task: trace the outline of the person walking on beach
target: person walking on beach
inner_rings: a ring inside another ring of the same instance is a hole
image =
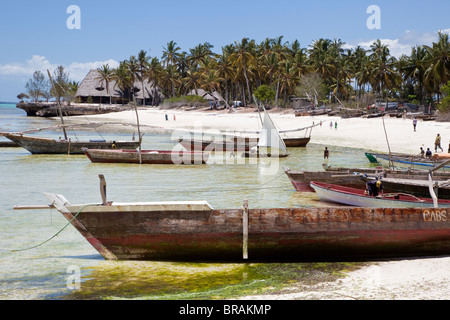
[[[337,131],[337,129],[338,124],[336,120],[335,124],[335,128]]]
[[[430,149],[431,148],[427,148],[426,154],[426,158],[431,158],[432,157],[432,153]]]
[[[165,114],[165,120],[168,121],[168,116],[169,115]]]
[[[414,118],[413,123],[414,132],[416,132],[417,120],[418,119]]]
[[[327,147],[325,147],[324,154],[324,159],[326,159],[326,161],[329,157],[329,149],[328,151]]]
[[[435,152],[437,152],[438,147],[441,151],[442,153],[443,151],[443,150],[441,146],[441,138],[440,134],[437,134],[437,136],[435,140]]]
[[[333,126],[333,122],[331,120],[330,124],[330,128],[331,130]]]

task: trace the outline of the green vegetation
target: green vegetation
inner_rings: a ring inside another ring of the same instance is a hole
[[[184,96],[168,98],[169,99],[164,100],[164,103],[174,103],[181,102],[190,104],[191,103],[203,103],[207,102],[205,99],[200,96],[194,95],[190,95],[188,96]]]
[[[25,87],[28,94],[22,93],[17,96],[19,100],[28,99],[33,99],[31,100],[37,103],[41,97],[48,102],[53,96],[58,101],[64,100],[70,102],[74,100],[79,85],[77,82],[69,80],[69,75],[65,70],[63,66],[58,66],[51,75],[54,85],[52,88],[51,81],[40,71],[35,71],[31,79],[30,78]]]
[[[275,90],[270,87],[266,85],[262,85],[258,87],[255,92],[255,98],[260,101],[261,101],[266,105],[274,100],[276,95]]]
[[[444,96],[439,106],[439,110],[445,112],[449,112],[450,110],[450,80],[445,87],[444,85],[442,88],[443,96]]]
[[[254,263],[250,264],[242,263],[181,263],[137,261],[105,261],[95,268],[81,285],[81,289],[63,298],[68,299],[138,299],[160,300],[203,299],[233,299],[244,296],[262,294],[277,294],[287,288],[295,287],[300,291],[304,285],[309,286],[326,281],[333,281],[362,265],[357,263],[328,262],[324,263]]]
[[[221,53],[214,53],[209,43],[200,44],[186,52],[181,50],[174,41],[170,41],[164,48],[161,60],[155,57],[147,57],[144,51],[121,63],[129,78],[134,74],[141,79],[149,79],[159,86],[166,97],[174,97],[186,95],[194,89],[201,88],[209,92],[218,91],[226,101],[242,101],[245,106],[252,102],[252,97],[263,84],[275,92],[275,106],[287,105],[289,98],[311,90],[311,81],[315,84],[312,88],[318,87],[316,98],[311,95],[311,100],[340,101],[351,101],[362,99],[367,92],[379,99],[400,99],[407,102],[411,101],[425,103],[442,96],[442,88],[450,78],[450,47],[449,34],[439,33],[439,40],[430,46],[418,46],[411,49],[411,54],[397,58],[391,55],[388,46],[377,40],[367,50],[361,47],[346,50],[341,40],[318,39],[307,48],[302,48],[297,40],[291,43],[283,41],[283,37],[269,38],[258,44],[253,40],[246,38],[223,47]],[[311,75],[316,75],[321,79],[307,78]],[[307,83],[307,88],[302,88],[302,81]]]

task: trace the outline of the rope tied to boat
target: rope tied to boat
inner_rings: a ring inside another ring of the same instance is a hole
[[[86,204],[88,205],[84,205],[70,221],[61,229],[54,235],[48,239],[34,246],[28,248],[22,249],[11,250],[11,252],[16,252],[27,251],[41,246],[50,241],[56,237],[70,225],[77,217],[82,211],[88,207],[93,206],[101,206],[101,204]]]

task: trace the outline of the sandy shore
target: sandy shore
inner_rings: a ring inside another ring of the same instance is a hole
[[[310,287],[299,285],[287,290],[284,294],[247,297],[245,299],[270,300],[319,299],[331,300],[352,299],[375,300],[447,300],[450,296],[450,257],[416,259],[382,262],[375,262],[366,267],[350,273],[338,281],[326,283]],[[419,120],[416,133],[413,129],[412,119],[384,118],[375,118],[369,119],[359,118],[343,119],[339,117],[318,116],[312,117],[295,117],[293,112],[271,112],[272,118],[280,130],[291,130],[305,127],[323,122],[322,126],[317,126],[313,129],[311,143],[359,148],[382,152],[390,151],[418,154],[420,147],[429,148],[433,151],[435,138],[438,133],[442,136],[442,148],[447,152],[450,136],[450,123]],[[242,110],[232,113],[225,111],[213,111],[201,112],[195,111],[161,110],[152,108],[139,111],[139,118],[144,131],[202,130],[223,131],[230,133],[234,131],[254,131],[259,129],[258,113]],[[105,121],[135,124],[137,115],[131,111],[124,112],[88,117],[89,121]],[[336,130],[334,126],[336,121],[338,125]],[[330,129],[330,121],[334,127]],[[164,119],[167,112],[168,120]]]

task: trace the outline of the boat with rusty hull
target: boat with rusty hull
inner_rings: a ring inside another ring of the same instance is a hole
[[[21,206],[14,209],[43,209],[56,208],[106,260],[195,261],[298,261],[383,258],[390,257],[411,257],[450,254],[450,208],[383,208],[339,207],[250,209],[246,201],[240,209],[214,209],[206,201],[128,203],[110,202],[106,200],[106,184],[102,183],[100,188],[102,192],[102,203],[73,205],[62,195],[45,193],[51,204],[47,206]]]
[[[339,171],[314,171],[296,170],[292,170],[288,167],[283,167],[285,173],[294,187],[296,191],[301,192],[315,192],[313,188],[310,185],[311,181],[326,182],[331,182],[342,185],[357,187],[364,187],[366,183],[364,173],[351,172]],[[377,174],[382,174],[380,170]]]
[[[137,150],[115,149],[111,150],[91,149],[83,149],[86,156],[94,163],[119,163],[142,164],[154,164],[177,165],[195,165],[206,164],[209,158],[209,153],[205,152],[174,151],[170,150]]]
[[[2,135],[13,142],[33,154],[83,154],[83,148],[100,149],[113,149],[113,147],[128,149],[138,148],[140,142],[134,141],[117,141],[95,140],[84,141],[58,140],[50,138],[36,137],[19,134],[11,134],[3,133]]]
[[[249,151],[251,147],[256,146],[258,142],[258,138],[247,138],[235,137],[232,139],[227,139],[220,141],[200,139],[181,138],[177,140],[186,150],[191,151],[223,152]]]
[[[399,207],[397,208],[410,207],[432,207],[437,206],[445,208],[450,208],[450,200],[446,199],[436,199],[436,204],[432,198],[420,198],[413,195],[401,192],[389,193],[384,192],[384,194],[375,197],[371,196],[367,193],[365,188],[355,188],[334,184],[312,181],[311,186],[315,191],[321,201],[332,202],[347,205],[365,207],[372,207],[376,208],[381,207],[388,208]]]
[[[324,165],[325,171],[315,171],[293,170],[288,167],[282,167],[297,192],[316,192],[310,185],[311,181],[336,184],[349,187],[360,188],[364,188],[367,182],[376,178],[380,179],[383,183],[384,189],[389,192],[402,192],[411,194],[420,197],[429,197],[429,171],[419,170],[400,170],[377,168],[353,168],[331,167]],[[437,195],[443,199],[450,199],[450,172],[436,171],[432,173],[433,181],[433,186]]]

